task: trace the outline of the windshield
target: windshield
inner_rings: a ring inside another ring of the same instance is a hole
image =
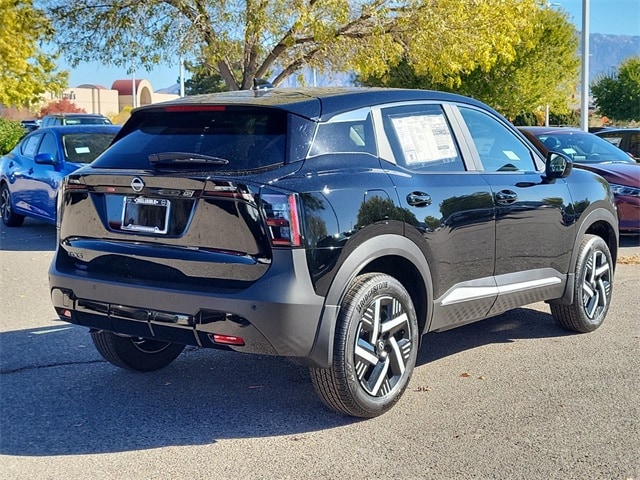
[[[116,132],[107,133],[109,132],[101,133],[92,132],[90,133],[71,133],[62,135],[62,143],[65,160],[76,163],[92,163],[100,154],[106,150],[115,136]]]
[[[231,108],[222,107],[216,110],[176,111],[154,111],[144,112],[132,120],[131,131],[116,142],[112,148],[93,165],[102,168],[150,168],[149,158],[163,158],[162,166],[171,167],[171,152],[177,160],[184,159],[186,154],[191,154],[195,157],[214,157],[223,161],[201,164],[209,168],[213,165],[216,171],[233,172],[256,169],[284,163],[285,159],[287,116],[286,112],[270,109]]]
[[[548,150],[565,153],[575,162],[582,163],[620,162],[631,163],[636,163],[626,153],[605,140],[595,135],[584,132],[573,131],[569,132],[546,132],[537,135],[538,139],[543,143]]]

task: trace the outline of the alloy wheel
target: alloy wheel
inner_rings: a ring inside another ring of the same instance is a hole
[[[404,374],[413,348],[411,326],[408,316],[400,302],[394,298],[386,296],[377,299],[369,305],[358,324],[354,350],[356,375],[361,386],[370,396],[379,397],[387,395],[392,391]]]
[[[604,252],[597,250],[593,250],[586,262],[582,284],[582,301],[585,312],[588,318],[592,319],[598,316],[603,309],[607,308],[607,303],[610,296],[611,284],[611,267]]]

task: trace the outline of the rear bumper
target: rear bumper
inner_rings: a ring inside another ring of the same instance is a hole
[[[54,260],[49,271],[49,280],[53,305],[61,319],[75,324],[116,333],[211,348],[228,348],[242,352],[308,358],[314,344],[323,310],[324,298],[316,295],[309,277],[304,250],[275,251],[273,264],[263,277],[248,288],[232,293],[193,292],[185,290],[126,284],[59,271]],[[214,341],[214,335],[242,338],[243,345],[231,345]]]

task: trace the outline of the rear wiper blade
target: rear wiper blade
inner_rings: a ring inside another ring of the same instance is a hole
[[[200,164],[207,165],[227,165],[230,161],[223,158],[186,152],[162,152],[164,153],[151,154],[147,157],[152,165],[196,165]]]

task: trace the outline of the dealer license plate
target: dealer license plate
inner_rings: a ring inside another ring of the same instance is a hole
[[[166,234],[168,230],[171,205],[170,201],[166,199],[158,199],[143,197],[139,197],[125,196],[123,205],[121,229],[131,231],[160,234]]]

